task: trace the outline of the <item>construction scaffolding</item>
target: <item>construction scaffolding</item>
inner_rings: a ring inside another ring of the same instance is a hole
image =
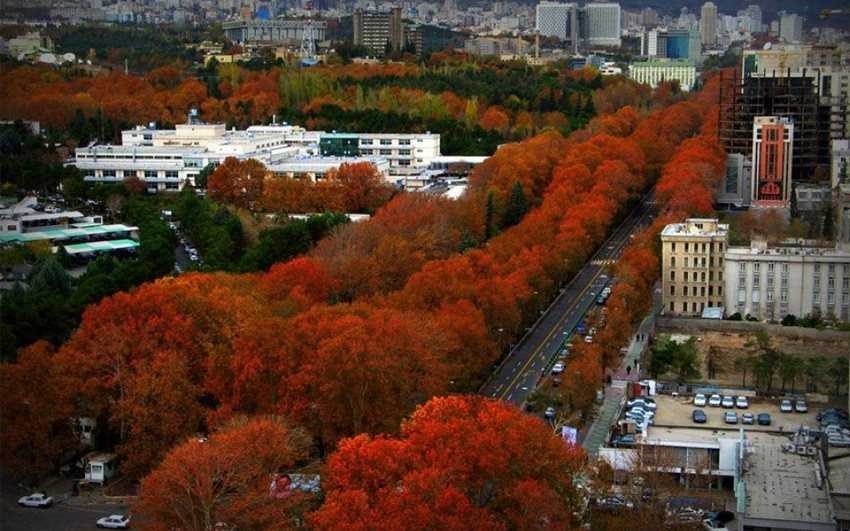
[[[820,69],[804,69],[797,71],[747,73],[743,76],[740,69],[721,73],[719,135],[728,153],[740,153],[751,157],[753,142],[753,122],[756,116],[777,116],[790,118],[794,125],[792,178],[794,182],[814,181],[817,166],[829,167],[830,161],[830,141],[834,131],[844,130],[848,119],[846,102],[842,105],[836,105],[831,98],[822,98],[817,92],[822,83]]]

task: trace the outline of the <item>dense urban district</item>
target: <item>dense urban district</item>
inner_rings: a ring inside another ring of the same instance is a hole
[[[14,530],[125,528],[186,531],[291,529],[538,530],[850,530],[850,98],[850,13],[845,2],[640,1],[598,2],[283,0],[0,0],[0,528]]]

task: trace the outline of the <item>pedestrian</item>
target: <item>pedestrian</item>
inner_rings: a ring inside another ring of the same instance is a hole
[[[630,375],[631,369],[631,365],[627,365],[626,369],[627,375]]]

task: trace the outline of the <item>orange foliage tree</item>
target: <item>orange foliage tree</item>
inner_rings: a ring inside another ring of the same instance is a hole
[[[324,477],[326,496],[324,505],[308,519],[316,529],[361,529],[382,528],[429,529],[434,527],[449,529],[569,528],[578,524],[573,513],[580,505],[573,480],[584,461],[584,451],[555,436],[539,419],[526,416],[510,405],[477,397],[452,397],[433,399],[417,410],[403,426],[400,438],[358,436],[344,441],[329,459]]]
[[[217,201],[243,208],[254,209],[262,195],[267,173],[265,166],[260,162],[254,159],[240,160],[233,157],[227,157],[208,178],[208,192],[211,198]]]

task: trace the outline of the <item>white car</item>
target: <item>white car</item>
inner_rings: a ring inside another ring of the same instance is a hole
[[[636,406],[640,406],[653,411],[657,410],[657,405],[653,400],[639,397],[635,399],[627,402],[626,407],[631,408]]]
[[[693,402],[695,406],[699,406],[701,407],[705,406],[707,402],[707,397],[703,394],[696,394]]]
[[[743,396],[738,396],[735,403],[736,407],[740,409],[747,409],[749,405],[747,397]]]
[[[555,363],[552,369],[552,374],[559,374],[563,373],[565,367],[564,363],[559,361]]]
[[[723,408],[734,408],[735,406],[735,400],[730,396],[723,396],[721,404]]]
[[[722,400],[719,394],[714,394],[712,395],[711,395],[708,402],[709,406],[714,407],[720,407],[721,405]]]
[[[782,412],[789,413],[793,411],[793,405],[791,401],[792,400],[784,399],[780,401],[780,411]]]
[[[96,524],[98,528],[117,529],[125,529],[129,528],[130,516],[126,515],[115,514],[106,517],[100,518]]]
[[[593,342],[593,338],[591,335],[587,335],[584,339],[585,342],[587,343],[591,343]]]
[[[795,403],[795,411],[799,413],[804,413],[808,412],[808,410],[807,403],[803,400],[797,400]]]
[[[18,500],[18,504],[25,507],[42,508],[50,507],[53,503],[53,498],[42,493],[35,493],[22,497]]]
[[[547,407],[544,413],[544,418],[549,419],[554,419],[556,415],[556,410],[554,407],[550,406],[548,407]]]

